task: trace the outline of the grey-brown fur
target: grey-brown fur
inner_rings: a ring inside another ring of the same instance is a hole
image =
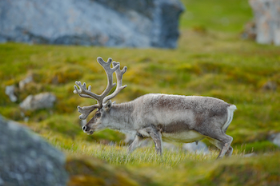
[[[233,138],[225,134],[226,130],[232,119],[234,111],[236,107],[216,98],[197,96],[186,96],[159,94],[147,94],[127,103],[117,104],[112,104],[110,100],[103,104],[99,99],[99,106],[95,105],[91,107],[79,107],[79,111],[81,112],[83,117],[88,115],[91,110],[97,108],[99,109],[94,116],[83,128],[86,133],[91,134],[95,131],[105,128],[109,128],[135,134],[135,139],[128,149],[131,153],[141,142],[144,138],[152,138],[155,144],[156,150],[160,155],[162,152],[162,141],[193,142],[206,138],[217,147],[221,150],[218,158],[231,155],[233,149],[230,145]],[[90,94],[85,86],[81,88],[81,83],[76,83],[82,90],[75,89],[81,97],[86,97]],[[121,87],[121,80],[123,72],[118,80],[119,87]],[[120,74],[120,70],[115,72]]]
[[[230,150],[231,137],[227,136],[222,129],[227,120],[228,115],[227,110],[230,104],[218,99],[209,97],[189,96],[183,96],[159,94],[147,94],[127,103],[109,105],[109,108],[102,108],[97,112],[101,112],[100,124],[96,125],[97,120],[94,116],[86,125],[88,134],[104,128],[109,128],[126,132],[138,133],[135,138],[136,143],[132,143],[129,149],[132,152],[143,138],[151,137],[155,142],[158,145],[157,152],[161,153],[161,135],[165,133],[170,133],[174,134],[186,131],[193,131],[202,134],[202,137],[198,139],[196,138],[191,141],[175,140],[181,142],[190,142],[207,138],[219,148],[222,149],[225,143],[228,143]],[[176,113],[182,113],[180,117],[176,117]]]

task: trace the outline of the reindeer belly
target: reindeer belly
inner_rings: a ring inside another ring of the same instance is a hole
[[[180,142],[187,143],[197,141],[203,139],[204,137],[203,135],[195,131],[191,130],[187,130],[187,131],[178,132],[174,133],[162,133],[162,139],[163,141],[172,142]]]

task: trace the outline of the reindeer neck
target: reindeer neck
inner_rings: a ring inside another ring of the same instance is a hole
[[[134,105],[130,102],[126,102],[128,103],[114,104],[113,104],[109,113],[109,119],[108,128],[109,128],[122,131],[130,130],[134,130],[133,122],[132,113],[134,109]]]

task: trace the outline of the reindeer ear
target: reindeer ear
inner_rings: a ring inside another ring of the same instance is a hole
[[[112,104],[111,100],[110,100],[106,102],[103,106],[106,111],[109,111],[113,103]]]

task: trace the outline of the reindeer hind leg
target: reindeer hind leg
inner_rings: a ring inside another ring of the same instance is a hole
[[[227,135],[223,133],[222,135],[222,133],[218,136],[212,135],[207,137],[209,141],[213,144],[219,149],[220,149],[220,152],[217,158],[217,159],[221,158],[226,155],[226,156],[230,156],[232,154],[233,148],[231,147],[231,143],[233,139],[232,137]]]
[[[203,132],[199,132],[202,134],[206,136],[209,141],[217,147],[220,151],[218,158],[221,158],[226,155],[226,156],[230,156],[232,154],[233,148],[231,147],[231,143],[233,139],[231,136],[225,134],[224,131],[218,128],[208,128],[208,130],[204,130]]]
[[[231,145],[228,150],[225,154],[225,156],[230,157],[232,155],[233,149]]]
[[[226,137],[220,141],[220,142],[222,146],[222,148],[220,152],[218,157],[217,156],[217,160],[219,158],[221,158],[225,155],[226,155],[227,152],[229,152],[231,156],[232,151],[232,147],[230,146],[233,139],[232,137],[225,134]]]

